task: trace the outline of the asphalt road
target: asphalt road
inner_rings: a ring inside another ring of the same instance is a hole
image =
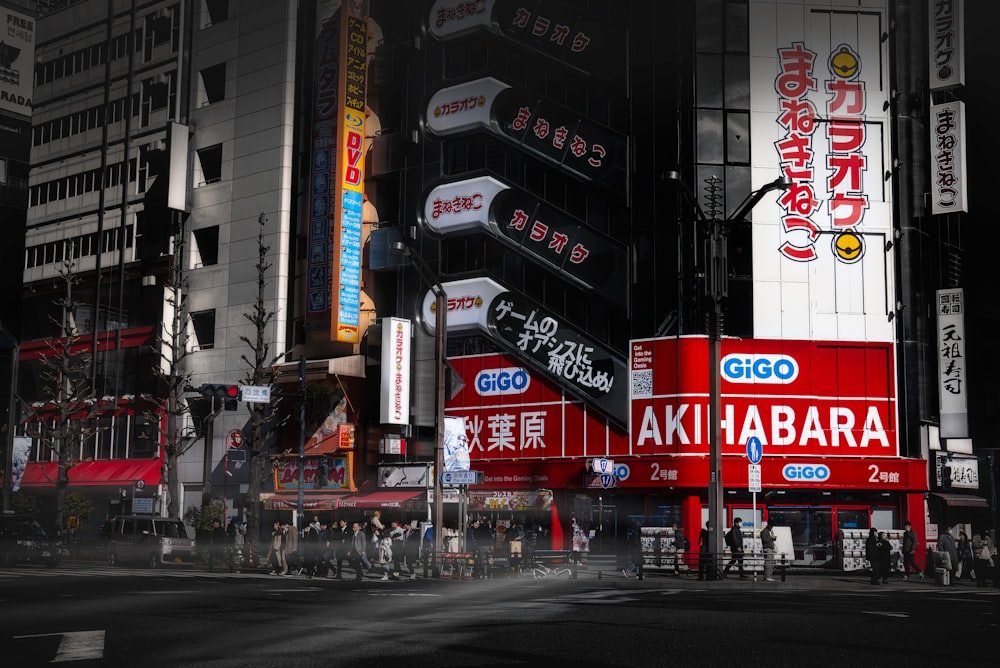
[[[1000,589],[960,584],[944,589],[926,581],[870,586],[862,573],[789,577],[784,584],[729,580],[713,583],[650,574],[642,582],[613,572],[581,574],[580,578],[382,581],[370,578],[361,583],[291,576],[129,569],[69,563],[54,569],[27,567],[0,570],[0,655],[3,667],[62,663],[109,666],[388,666],[605,666],[851,666],[955,663],[958,657],[995,657],[1000,620]]]

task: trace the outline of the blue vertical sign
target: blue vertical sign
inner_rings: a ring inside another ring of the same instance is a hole
[[[762,443],[759,438],[755,436],[751,436],[746,443],[746,449],[747,457],[750,463],[755,465],[760,463],[763,453]]]

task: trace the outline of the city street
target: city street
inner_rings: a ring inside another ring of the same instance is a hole
[[[964,583],[944,588],[924,580],[871,587],[864,573],[791,574],[784,583],[731,579],[706,584],[693,578],[650,575],[641,581],[613,572],[583,572],[577,581],[566,577],[538,579],[362,581],[179,570],[122,569],[71,561],[56,569],[25,567],[0,570],[0,638],[5,666],[41,665],[56,661],[85,665],[208,666],[344,666],[476,666],[564,664],[567,660],[578,666],[734,665],[733,651],[745,665],[871,665],[952,662],[958,646],[966,656],[984,656],[993,651],[1000,621],[1000,589]]]

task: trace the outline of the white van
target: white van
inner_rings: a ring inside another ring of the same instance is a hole
[[[183,521],[178,518],[166,518],[147,515],[125,515],[116,517],[111,524],[107,553],[107,560],[110,565],[129,564],[144,564],[152,568],[156,568],[167,565],[195,565],[197,556],[195,540],[189,537]]]

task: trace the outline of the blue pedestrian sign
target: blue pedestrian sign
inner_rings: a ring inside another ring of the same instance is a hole
[[[759,438],[755,436],[751,436],[748,440],[746,446],[747,457],[751,464],[755,465],[760,463],[763,453],[762,443]]]

